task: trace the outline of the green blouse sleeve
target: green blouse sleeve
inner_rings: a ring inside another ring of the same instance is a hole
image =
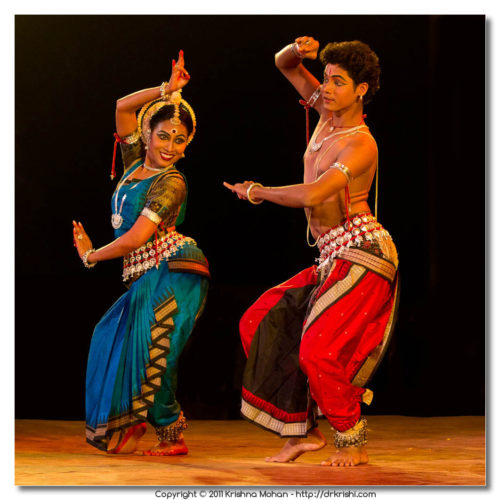
[[[142,143],[138,132],[137,130],[132,133],[120,139],[124,142],[120,142],[120,146],[122,157],[125,172],[133,165],[143,158],[144,158],[144,151]]]
[[[178,171],[161,174],[153,183],[146,196],[146,201],[143,209],[141,215],[145,216],[157,224],[164,222],[167,227],[175,225],[176,220],[186,195],[186,186],[184,178]]]

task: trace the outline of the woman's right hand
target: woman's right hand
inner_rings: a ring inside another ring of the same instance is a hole
[[[168,87],[170,92],[173,92],[182,88],[189,82],[190,76],[186,69],[185,71],[184,64],[184,55],[183,50],[179,50],[179,57],[176,63],[175,58],[172,62],[172,73],[170,78]]]
[[[295,39],[299,53],[305,58],[316,60],[319,47],[319,42],[312,37],[307,36],[303,36]]]

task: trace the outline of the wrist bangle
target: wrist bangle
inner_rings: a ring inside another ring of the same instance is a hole
[[[163,82],[160,86],[160,95],[161,99],[166,100],[166,94],[170,93],[169,92],[169,87],[168,89],[169,82]]]
[[[259,183],[252,183],[247,189],[247,198],[249,202],[255,205],[260,204],[265,200],[261,200],[257,202],[252,199],[251,196],[251,191],[254,187],[258,186],[259,187],[263,187],[263,185]]]
[[[304,55],[301,54],[299,48],[299,46],[297,42],[291,44],[291,49],[295,56],[301,59],[301,60],[304,59]]]
[[[90,263],[88,262],[88,258],[91,253],[95,253],[96,250],[93,248],[86,251],[81,258],[83,263],[86,268],[93,268],[96,264],[96,262],[92,263]]]

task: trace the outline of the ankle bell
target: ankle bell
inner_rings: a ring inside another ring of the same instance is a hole
[[[361,418],[356,424],[356,425],[346,431],[342,432],[336,431],[334,438],[334,445],[336,448],[355,447],[359,447],[367,444],[367,422],[366,418]]]
[[[155,427],[155,431],[158,439],[161,442],[165,441],[176,442],[179,438],[182,433],[188,426],[187,421],[182,412],[181,412],[179,417],[176,421],[171,424],[167,426],[159,427]]]

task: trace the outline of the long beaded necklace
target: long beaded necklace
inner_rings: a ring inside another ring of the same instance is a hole
[[[377,221],[378,213],[378,199],[379,195],[378,191],[379,177],[379,162],[378,147],[377,149],[376,172],[375,205],[375,218]],[[314,244],[311,244],[309,239],[310,227],[310,221],[312,210],[310,207],[307,219],[306,239],[308,246],[312,248],[316,246],[321,236],[320,234],[316,240],[315,240]],[[317,179],[317,175],[319,167],[321,160],[324,156],[336,143],[343,138],[339,138],[330,145],[323,155],[317,158],[315,165],[315,180]],[[350,197],[349,188],[346,184],[345,193],[346,215],[349,219],[350,203]],[[358,133],[364,134],[370,137],[374,140],[373,136],[369,132],[357,130],[348,135],[354,135]]]
[[[358,133],[364,133],[370,135],[363,131],[360,131],[361,126],[353,127],[353,128],[342,132],[346,135],[337,139],[325,150],[323,154],[316,159],[315,164],[315,175],[314,180],[317,180],[318,176],[319,165],[321,161],[328,151],[337,143],[341,140],[347,137],[354,135]],[[310,227],[310,222],[312,211],[310,207],[307,219],[306,238],[307,243],[310,248],[315,247],[319,239],[319,236],[312,245],[309,239]],[[362,126],[367,127],[366,124]]]
[[[123,223],[123,218],[121,214],[124,202],[127,197],[127,193],[122,197],[119,210],[118,209],[118,199],[120,190],[131,175],[128,175],[121,181],[117,188],[115,196],[115,208],[114,212],[111,216],[111,224],[114,229],[120,228]],[[145,165],[145,163],[141,163],[134,171],[142,167],[146,169],[151,171],[158,172],[169,170],[169,168],[174,168],[175,165],[165,169],[161,168],[156,168]],[[132,187],[131,190],[136,188],[140,184],[138,183]]]

